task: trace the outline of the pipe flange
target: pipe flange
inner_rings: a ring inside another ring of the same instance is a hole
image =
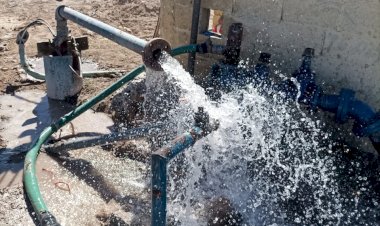
[[[161,71],[163,70],[159,62],[161,54],[164,51],[170,54],[171,52],[171,46],[166,40],[159,38],[154,38],[148,42],[144,48],[142,55],[143,61],[146,66],[156,71]]]
[[[355,95],[355,93],[353,90],[347,89],[342,89],[340,93],[340,101],[337,110],[336,116],[336,120],[341,123],[346,122],[348,119],[348,115],[350,104],[354,99]]]

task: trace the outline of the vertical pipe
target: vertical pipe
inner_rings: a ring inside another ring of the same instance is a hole
[[[166,205],[167,199],[166,201],[167,196],[166,192],[167,184],[167,158],[157,153],[152,153],[152,164],[151,168],[152,172],[152,205],[151,226],[166,226]]]
[[[167,199],[167,166],[169,161],[177,155],[193,145],[197,140],[207,135],[201,128],[195,127],[193,129],[185,133],[178,137],[174,140],[167,146],[157,151],[152,154],[151,162],[152,180],[152,205],[151,226],[166,226]]]
[[[225,63],[228,64],[234,65],[238,65],[238,64],[240,60],[240,53],[242,41],[243,33],[243,27],[242,23],[233,23],[229,28],[226,46],[226,48],[223,54],[224,54],[225,58]]]
[[[197,43],[198,31],[199,21],[201,5],[201,0],[194,0],[193,3],[192,23],[191,30],[190,41],[189,45],[195,44]],[[194,73],[196,56],[196,53],[194,52],[190,53],[189,52],[188,63],[188,71],[192,76]]]

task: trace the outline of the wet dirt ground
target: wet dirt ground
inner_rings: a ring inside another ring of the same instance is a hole
[[[16,35],[25,25],[38,18],[45,19],[53,28],[55,24],[55,8],[60,5],[65,5],[143,39],[148,40],[152,38],[156,29],[159,10],[159,0],[85,0],[81,1],[71,0],[54,1],[50,0],[0,0],[0,156],[5,157],[1,176],[10,173],[0,186],[0,225],[33,225],[33,212],[27,207],[21,182],[23,158],[32,140],[20,136],[20,130],[32,131],[35,136],[43,127],[51,122],[49,118],[32,111],[47,102],[45,93],[45,84],[26,75],[19,65],[18,47],[15,41]],[[42,152],[39,162],[40,166],[38,170],[41,183],[41,190],[51,210],[57,212],[63,208],[67,208],[66,212],[57,213],[57,217],[63,220],[62,225],[106,225],[122,221],[133,225],[143,225],[148,224],[148,216],[138,217],[142,213],[146,214],[146,200],[150,197],[142,178],[147,172],[144,164],[116,157],[110,152],[106,152],[101,148],[92,148],[79,152],[74,152],[67,156],[53,159]],[[69,26],[74,37],[85,36],[89,38],[89,49],[82,52],[82,58],[87,61],[95,62],[102,70],[118,70],[129,71],[142,63],[141,56],[106,39],[94,33],[69,22]],[[78,104],[87,100],[117,80],[120,75],[110,77],[100,77],[84,80],[84,87],[80,94]],[[27,58],[32,59],[37,56],[36,42],[47,41],[52,38],[45,27],[37,27],[29,30],[30,37],[26,45]],[[93,117],[98,121],[107,122],[101,129],[93,128],[93,132],[107,133],[112,125],[110,117],[104,114],[105,119]],[[113,114],[109,109],[112,96],[93,108],[93,110]],[[87,216],[82,218],[83,212],[75,212],[75,208],[69,208],[78,204],[80,209],[89,209]],[[120,170],[120,180],[115,182],[115,172]],[[41,100],[28,101],[29,97],[37,95]],[[146,149],[144,141],[136,143],[141,148]],[[16,132],[7,131],[10,125],[14,126]],[[87,170],[91,172],[86,176],[80,173]],[[29,119],[34,118],[36,122],[25,123]],[[22,124],[15,123],[16,117]],[[89,125],[98,123],[90,120]],[[14,148],[22,146],[21,150]],[[109,164],[104,164],[105,158]],[[136,174],[126,173],[136,171]],[[136,202],[141,204],[134,207]],[[100,188],[94,184],[101,184]],[[12,101],[14,98],[21,101]],[[87,114],[96,114],[92,111]],[[94,116],[83,116],[89,118]]]

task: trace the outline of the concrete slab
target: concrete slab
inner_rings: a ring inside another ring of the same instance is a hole
[[[2,117],[0,128],[0,134],[6,142],[6,147],[1,149],[0,162],[0,188],[14,185],[21,184],[22,180],[22,172],[24,155],[31,145],[38,137],[41,132],[54,121],[68,112],[74,107],[64,102],[55,101],[48,99],[43,91],[24,91],[10,95],[0,96],[0,114]],[[89,110],[58,131],[55,135],[56,138],[69,135],[74,135],[78,136],[90,133],[103,134],[109,133],[113,122],[108,116],[102,113],[95,113],[91,110]],[[43,158],[49,158],[46,156],[41,156],[38,161],[42,161],[41,165],[43,165]]]

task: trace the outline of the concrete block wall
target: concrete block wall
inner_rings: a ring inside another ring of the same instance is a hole
[[[288,75],[297,68],[304,48],[311,47],[316,50],[316,54],[314,66],[317,72],[318,82],[331,93],[338,93],[340,89],[344,87],[353,89],[357,91],[357,97],[367,102],[376,109],[380,111],[380,0],[244,0],[203,0],[201,13],[200,32],[204,31],[208,20],[208,9],[215,9],[224,11],[224,34],[228,31],[227,27],[234,22],[243,22],[244,32],[242,47],[242,58],[255,62],[260,52],[268,52],[272,54],[273,67]],[[171,42],[173,46],[189,44],[192,9],[192,0],[161,0],[161,16],[160,36]],[[208,70],[214,56],[198,56],[197,73]],[[206,37],[199,35],[198,42],[204,41]],[[186,67],[186,55],[180,58]],[[225,44],[226,40],[224,38],[217,43]]]

